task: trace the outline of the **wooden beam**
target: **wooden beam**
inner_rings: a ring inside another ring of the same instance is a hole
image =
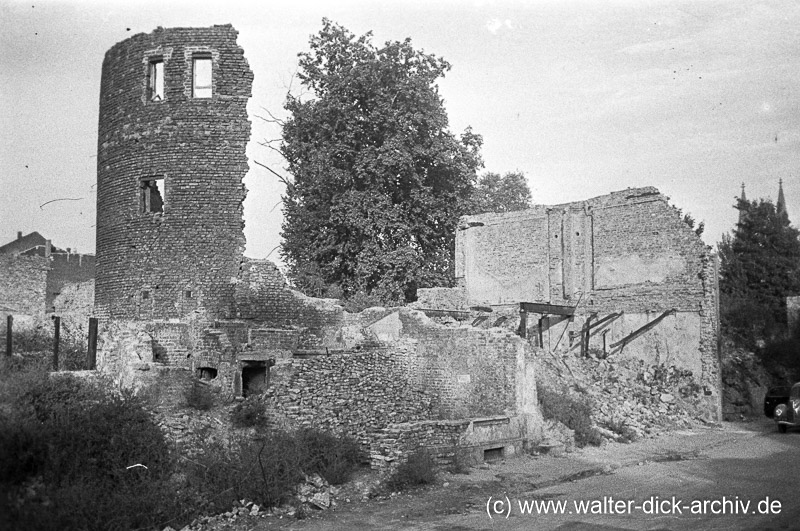
[[[611,344],[609,347],[612,351],[618,347],[620,351],[628,344],[634,340],[647,332],[659,324],[667,316],[675,314],[677,310],[673,308],[673,309],[666,311],[652,321],[644,325],[619,341]]]
[[[572,316],[575,312],[575,307],[569,306],[546,304],[548,303],[538,303],[520,302],[520,310],[531,313],[536,313],[544,315],[555,315]]]

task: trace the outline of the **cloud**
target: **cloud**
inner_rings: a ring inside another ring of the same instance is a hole
[[[486,27],[489,32],[493,34],[497,34],[501,29],[514,29],[511,20],[508,19],[502,20],[498,18],[493,18],[486,23]]]

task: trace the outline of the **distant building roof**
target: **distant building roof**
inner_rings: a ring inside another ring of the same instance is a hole
[[[47,239],[37,232],[33,232],[23,237],[22,232],[18,232],[17,239],[10,242],[4,245],[0,246],[0,254],[21,254],[39,247],[44,248],[46,244]],[[57,251],[57,249],[53,247],[52,251]]]

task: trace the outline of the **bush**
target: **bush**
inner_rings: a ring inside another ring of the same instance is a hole
[[[303,479],[302,468],[302,457],[293,438],[284,432],[276,432],[257,439],[239,437],[227,442],[213,441],[207,442],[193,459],[186,462],[187,487],[207,511],[216,512],[228,510],[234,500],[247,499],[266,507],[274,507],[288,500],[292,495],[297,484]]]
[[[263,403],[253,397],[249,397],[244,400],[236,404],[231,413],[231,421],[234,427],[242,428],[251,427],[262,427],[266,425],[267,419],[265,407]]]
[[[424,450],[418,450],[410,455],[406,461],[398,466],[390,477],[386,480],[386,487],[392,491],[400,491],[412,487],[430,484],[436,481],[437,473],[437,466],[436,462],[430,454]]]
[[[144,527],[163,527],[162,521],[180,514],[181,507],[169,479],[174,467],[169,445],[158,427],[134,397],[110,395],[97,386],[68,375],[50,376],[39,373],[20,373],[21,385],[4,385],[0,399],[0,480],[0,492],[7,493],[0,503],[0,527],[7,529],[125,529]]]
[[[206,386],[195,381],[193,384],[186,397],[187,407],[201,411],[206,411],[212,409],[215,403],[212,391]]]
[[[336,484],[345,481],[360,460],[361,454],[359,447],[352,439],[339,437],[317,430],[307,429],[292,433],[277,431],[267,433],[255,438],[240,437],[227,443],[210,442],[203,446],[198,456],[187,462],[187,480],[189,487],[203,504],[217,511],[226,510],[232,500],[247,499],[266,507],[274,507],[289,501],[306,474],[320,473],[329,483]]]
[[[348,480],[351,472],[362,460],[362,452],[358,442],[348,437],[337,437],[331,433],[313,429],[306,429],[296,432],[295,437],[304,457],[304,465],[306,472],[310,474],[317,473],[323,477],[331,484],[335,485],[344,483]]]
[[[603,438],[592,423],[591,414],[593,405],[588,396],[578,400],[566,392],[553,389],[537,381],[537,392],[542,413],[545,418],[559,421],[574,431],[575,444],[580,447],[591,445],[599,446]]]
[[[637,441],[638,437],[637,433],[625,422],[621,420],[612,420],[607,423],[606,427],[620,437],[616,441],[626,443]]]

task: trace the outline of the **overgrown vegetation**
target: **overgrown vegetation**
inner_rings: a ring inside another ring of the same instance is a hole
[[[255,397],[248,397],[236,405],[231,412],[231,421],[234,427],[242,428],[251,427],[261,427],[265,426],[267,422],[267,418],[264,404]]]
[[[545,418],[559,421],[574,431],[575,444],[580,447],[588,445],[600,445],[602,437],[592,423],[591,414],[593,407],[592,401],[588,395],[579,399],[564,391],[555,389],[537,381],[537,390],[541,412]]]
[[[363,458],[357,442],[310,429],[294,432],[259,430],[255,437],[233,436],[224,442],[211,439],[185,456],[166,438],[140,399],[129,394],[108,393],[109,386],[78,378],[69,374],[50,375],[44,371],[22,368],[17,360],[1,359],[0,370],[6,376],[0,383],[0,529],[18,530],[95,529],[101,530],[181,528],[199,515],[229,510],[234,500],[247,499],[267,508],[289,501],[305,474],[319,474],[332,484],[342,483]]]
[[[12,350],[14,354],[23,356],[27,365],[52,368],[54,340],[54,330],[52,326],[38,325],[33,327],[26,327],[16,326],[12,327],[13,343]],[[86,338],[76,338],[74,334],[68,333],[62,322],[62,330],[59,343],[59,370],[83,370],[87,368],[87,351]],[[5,341],[5,325],[0,331],[0,335]],[[3,354],[5,351],[5,343],[3,343]]]
[[[215,403],[214,395],[211,389],[201,383],[195,381],[187,394],[186,398],[187,406],[198,411],[206,411],[211,409]]]
[[[400,491],[419,486],[433,484],[438,476],[438,468],[435,460],[426,450],[418,450],[408,456],[407,460],[399,465],[385,483],[385,487],[389,490],[395,492]]]

